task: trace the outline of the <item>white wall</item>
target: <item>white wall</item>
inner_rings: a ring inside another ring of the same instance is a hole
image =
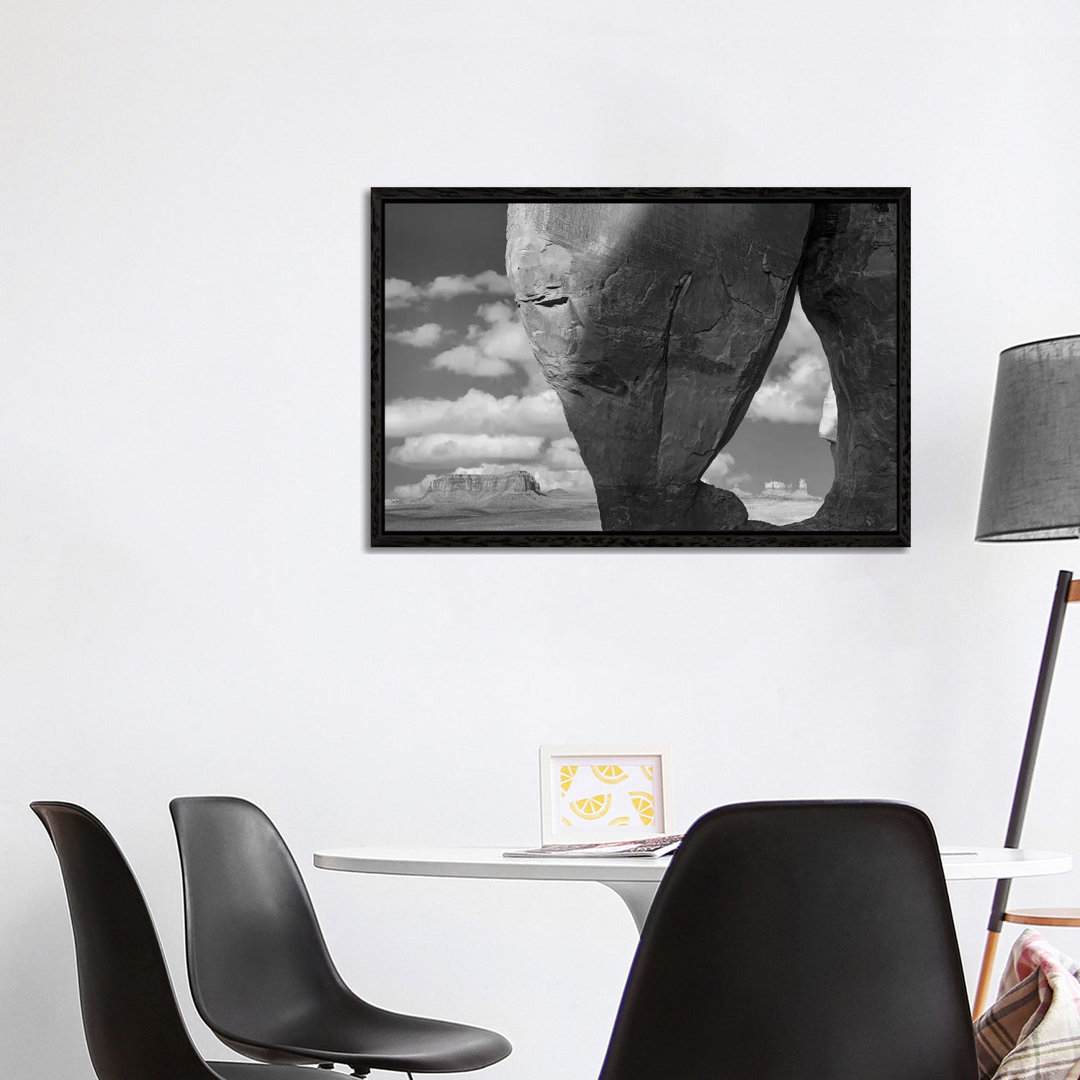
[[[309,869],[313,849],[353,842],[522,843],[536,840],[535,748],[542,743],[667,741],[676,749],[676,797],[683,825],[714,803],[757,797],[883,795],[926,807],[945,842],[997,844],[1002,837],[1056,569],[1079,566],[1074,545],[975,546],[972,537],[997,352],[1016,341],[1077,332],[1079,10],[1074,3],[631,3],[209,2],[12,0],[0,16],[1,180],[0,547],[3,883],[0,941],[5,1072],[40,1058],[65,1077],[91,1077],[79,1027],[70,935],[55,859],[26,803],[53,797],[87,804],[114,829],[148,892],[185,1006],[177,865],[166,801],[176,793],[235,792],[255,799],[275,818],[303,864],[333,950],[349,980],[378,1003],[492,1025],[517,1044],[491,1080],[596,1076],[635,937],[628,913],[601,887],[356,878]],[[910,185],[913,190],[913,545],[909,551],[512,551],[367,552],[367,190],[389,185]],[[1032,845],[1080,852],[1080,816],[1074,812],[1080,625],[1068,626],[1025,838]],[[971,882],[952,889],[966,959],[976,967],[991,885]],[[1080,902],[1077,874],[1016,885],[1019,900]],[[226,1056],[193,1018],[199,1046]]]

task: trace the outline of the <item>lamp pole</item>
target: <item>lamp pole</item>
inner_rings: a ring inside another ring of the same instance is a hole
[[[1019,847],[1042,731],[1067,605],[1071,601],[1080,599],[1080,589],[1074,589],[1071,571],[1061,570],[1058,576],[1043,652],[1004,844],[1007,849]],[[991,908],[986,941],[972,1015],[976,1018],[984,1011],[989,994],[991,977],[1012,880],[1005,877],[997,881]]]

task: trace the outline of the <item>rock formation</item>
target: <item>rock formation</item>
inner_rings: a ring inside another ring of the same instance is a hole
[[[891,530],[897,527],[898,487],[897,462],[898,419],[897,286],[898,260],[896,208],[894,204],[838,202],[816,204],[799,279],[799,292],[804,312],[821,339],[830,367],[836,397],[837,421],[834,452],[835,480],[822,506],[805,528],[836,530]]]
[[[813,529],[892,529],[896,522],[896,215],[891,204],[830,203],[595,203],[511,204],[508,211],[507,268],[527,333],[544,374],[557,393],[595,488],[605,531],[708,531],[768,527],[749,518],[737,495],[701,482],[700,477],[742,421],[786,326],[797,278],[804,308],[828,354],[839,414],[834,488],[806,527]]]
[[[595,487],[604,530],[708,531],[738,528],[747,521],[747,511],[736,495],[701,482],[699,478],[740,423],[775,351],[793,301],[793,285],[813,209],[808,203],[653,203],[510,204],[508,215],[507,268],[524,324],[544,374],[557,393]]]
[[[481,497],[497,494],[541,492],[540,485],[532,474],[524,470],[515,470],[504,473],[485,475],[462,473],[447,474],[433,478],[424,497],[458,496],[473,497]]]
[[[801,478],[796,487],[782,481],[766,480],[763,484],[763,496],[779,498],[800,498],[804,499],[811,498],[805,478]]]
[[[515,470],[504,473],[489,475],[455,473],[434,477],[418,503],[426,505],[444,503],[490,509],[543,503],[546,498],[542,493],[538,482],[532,474],[524,470]]]

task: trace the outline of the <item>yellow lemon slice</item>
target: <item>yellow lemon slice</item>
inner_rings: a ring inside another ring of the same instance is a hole
[[[650,782],[653,778],[654,772],[654,766],[648,765],[642,765],[641,768],[643,774]]]
[[[572,822],[563,815],[561,818],[561,823],[563,826],[570,827],[572,826]]]
[[[569,804],[570,808],[575,815],[584,820],[596,820],[603,817],[609,811],[612,795],[608,793],[603,795],[599,795],[583,798]]]
[[[615,765],[600,765],[598,766],[592,766],[591,770],[595,777],[604,783],[609,784],[615,784],[627,779],[628,775],[622,767]]]
[[[611,820],[609,823],[610,826],[629,826],[629,816],[621,816]]]
[[[579,767],[575,765],[564,765],[560,767],[559,782],[562,793],[565,794],[569,789],[576,773]]]
[[[638,791],[629,793],[631,801],[640,818],[643,825],[652,825],[654,821],[654,803],[652,795],[648,792]]]

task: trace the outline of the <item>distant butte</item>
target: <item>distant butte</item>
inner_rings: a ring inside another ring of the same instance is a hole
[[[435,477],[420,500],[420,504],[444,503],[482,508],[494,508],[504,506],[522,506],[530,504],[543,504],[546,499],[535,476],[524,470],[515,470],[499,474],[485,475],[454,473]]]

